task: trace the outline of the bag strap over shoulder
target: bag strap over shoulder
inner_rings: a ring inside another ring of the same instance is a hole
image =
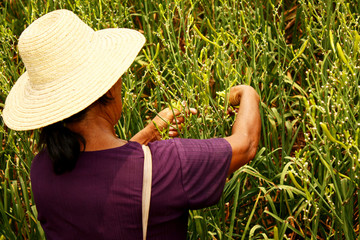
[[[143,177],[142,198],[142,218],[143,236],[143,240],[146,240],[148,222],[150,203],[151,194],[152,178],[152,157],[150,149],[148,146],[142,145],[142,148],[144,152],[144,164]]]

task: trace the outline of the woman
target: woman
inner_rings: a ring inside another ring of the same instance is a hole
[[[188,210],[207,207],[219,201],[227,175],[245,164],[255,156],[260,134],[259,96],[250,86],[237,86],[230,89],[229,100],[231,105],[240,105],[231,136],[224,138],[202,140],[190,139],[175,139],[159,141],[158,129],[168,128],[168,123],[183,122],[184,118],[178,118],[179,111],[175,110],[165,109],[147,126],[128,142],[116,137],[114,129],[122,113],[121,85],[121,75],[128,69],[145,42],[144,37],[136,31],[127,29],[106,29],[95,32],[70,11],[58,10],[47,14],[32,23],[20,36],[18,48],[27,70],[18,80],[7,97],[3,114],[3,118],[8,127],[17,130],[27,130],[41,128],[40,144],[43,148],[34,160],[31,169],[32,188],[40,222],[48,239],[142,239],[141,213],[144,155],[141,144],[148,144],[152,157],[152,177],[150,209],[147,239],[186,239]],[[177,136],[176,128],[171,128],[170,135]]]

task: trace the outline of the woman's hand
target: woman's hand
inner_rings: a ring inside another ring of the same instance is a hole
[[[179,132],[182,128],[182,124],[185,120],[184,116],[180,116],[182,112],[182,109],[171,108],[166,108],[158,113],[156,117],[142,130],[129,140],[138,142],[141,144],[146,144],[153,141],[161,140],[161,132],[162,132],[168,129],[168,133],[170,137],[175,137],[179,136]],[[188,113],[197,114],[197,109],[191,108],[186,111]]]
[[[153,126],[151,127],[155,127],[157,131],[156,132],[156,139],[153,140],[159,140],[161,139],[161,135],[160,133],[169,127],[169,136],[172,137],[177,137],[182,128],[182,124],[183,124],[185,119],[184,116],[178,116],[182,113],[182,109],[172,108],[173,109],[167,108],[166,108],[160,112],[159,113],[152,121]],[[186,112],[186,113],[197,114],[197,110],[193,108],[189,108]]]
[[[260,100],[259,96],[253,88],[249,86],[245,85],[237,85],[239,86],[235,86],[230,89],[229,98],[229,102],[231,106],[237,106],[240,104],[241,98],[244,94],[253,93],[253,96],[254,94],[256,100],[258,101]]]
[[[167,108],[163,110],[152,120],[152,122],[157,130],[157,140],[161,139],[160,133],[169,127],[169,136],[172,137],[177,137],[182,128],[182,124],[185,120],[184,116],[179,116],[181,113],[181,108],[180,110],[175,108],[171,109]],[[195,114],[197,113],[196,109],[190,108],[189,111],[190,113]]]

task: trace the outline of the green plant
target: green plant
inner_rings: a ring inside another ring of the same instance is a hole
[[[253,161],[230,176],[219,204],[209,208],[190,212],[188,238],[193,239],[354,239],[359,235],[359,169],[360,165],[359,136],[359,25],[360,9],[356,1],[311,0],[285,1],[189,0],[185,1],[153,0],[138,1],[134,0],[58,1],[25,0],[21,1],[0,1],[0,55],[1,107],[13,83],[24,70],[16,48],[17,40],[23,29],[39,16],[58,8],[69,8],[95,29],[114,27],[134,28],[144,33],[147,43],[130,70],[123,78],[123,91],[124,103],[123,116],[115,130],[121,138],[129,139],[146,125],[147,121],[173,101],[185,101],[188,106],[197,108],[200,115],[187,118],[181,138],[203,138],[222,137],[230,134],[233,118],[226,114],[228,89],[235,84],[247,84],[253,86],[261,96],[262,136],[258,153]],[[16,132],[9,130],[1,121],[0,138],[3,146],[0,155],[0,239],[43,239],[43,233],[36,219],[36,210],[30,189],[29,171],[32,158],[36,154],[37,132]],[[165,131],[163,137],[168,138]]]

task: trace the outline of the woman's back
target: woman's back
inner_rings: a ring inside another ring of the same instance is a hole
[[[47,153],[43,151],[34,160],[31,171],[33,192],[39,215],[39,219],[49,239],[142,239],[141,212],[141,201],[143,161],[143,153],[140,143],[130,142],[121,147],[105,150],[82,153],[73,171],[60,175],[55,175]],[[186,139],[175,139],[164,141],[159,141],[149,144],[153,159],[153,178],[149,222],[148,239],[186,239],[188,209],[200,208],[215,204],[220,198],[231,158],[231,148],[228,142],[223,139],[200,140]]]

